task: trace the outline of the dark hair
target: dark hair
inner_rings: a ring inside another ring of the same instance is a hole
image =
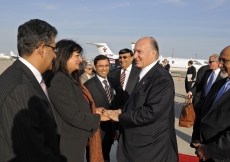
[[[119,55],[122,54],[130,53],[131,56],[133,56],[133,51],[127,48],[123,48],[125,49],[121,49],[119,52]]]
[[[193,63],[193,61],[191,60],[187,62],[192,65]]]
[[[160,58],[159,57],[159,49],[157,41],[152,37],[150,37],[150,44],[152,48],[152,50],[156,50],[157,52],[157,57],[156,55],[157,58],[156,59]]]
[[[108,60],[109,64],[110,63],[109,58],[107,56],[103,55],[99,55],[95,57],[94,60],[94,65],[96,65],[99,60]]]
[[[82,57],[83,53],[83,48],[78,44],[74,41],[69,39],[62,39],[56,43],[56,48],[58,48],[58,50],[56,53],[56,58],[55,60],[53,69],[53,73],[56,73],[57,71],[61,71],[71,79],[77,83],[79,83],[80,71],[80,69],[75,71],[70,74],[69,73],[67,69],[67,62],[72,55],[74,51],[77,51]]]
[[[50,45],[52,41],[52,37],[56,37],[57,33],[57,29],[46,22],[38,19],[33,19],[29,21],[23,24],[18,27],[17,44],[18,52],[19,56],[26,55],[31,55],[33,51],[37,48],[43,43]]]

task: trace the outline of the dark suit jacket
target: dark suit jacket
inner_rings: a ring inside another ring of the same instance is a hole
[[[223,161],[230,162],[230,119],[229,121],[230,112],[229,108],[230,102],[230,90],[229,90],[225,93],[213,104],[213,102],[218,92],[225,83],[227,79],[223,79],[214,83],[210,90],[210,91],[207,96],[204,104],[200,112],[197,116],[195,120],[196,125],[194,125],[194,128],[192,138],[194,140],[199,140],[206,145],[209,153],[210,153],[211,157],[214,161]]]
[[[194,66],[190,66],[187,70],[185,81],[185,82],[189,82],[187,80],[187,74],[192,74],[192,78],[190,79],[194,80],[196,76],[196,68]]]
[[[136,84],[138,80],[140,71],[141,71],[141,69],[133,65],[132,66],[132,67],[127,83],[125,91],[121,91],[123,92],[120,94],[118,94],[119,100],[120,102],[121,100],[119,107],[121,107],[128,99]],[[116,79],[120,84],[120,77],[121,71],[121,67],[114,69],[110,71],[109,76]]]
[[[112,78],[108,77],[107,78],[110,85],[110,88],[112,97],[111,101],[112,100],[111,104],[109,104],[104,88],[101,83],[97,76],[94,77],[90,79],[84,84],[91,94],[94,100],[96,107],[103,107],[106,109],[110,109],[114,110],[118,108],[119,102],[120,102],[116,96],[118,92],[122,90],[121,89],[118,84],[116,80]],[[114,125],[111,124],[114,124],[110,121],[106,121],[108,122],[101,122],[100,126],[101,130],[101,137],[103,142],[103,147],[105,147],[112,144],[114,139],[114,135],[115,129],[113,129]]]
[[[205,99],[205,95],[207,84],[208,79],[213,70],[211,69],[209,69],[205,71],[205,73],[200,82],[197,82],[196,80],[196,82],[192,88],[191,91],[193,95],[200,92],[201,93],[199,102],[198,103],[196,107],[197,110],[203,103]],[[221,79],[224,79],[220,77],[220,73],[222,72],[219,72],[219,73],[215,81],[215,82]]]
[[[99,127],[100,119],[100,115],[91,113],[91,107],[87,101],[84,97],[80,86],[60,71],[56,73],[51,81],[50,86],[48,89],[50,99],[54,105],[55,109],[55,113],[57,116],[57,122],[60,129],[61,136],[60,143],[61,154],[67,157],[67,161],[73,161],[78,155],[80,151],[83,152],[86,145],[82,146],[79,142],[85,141],[85,145],[88,138],[92,136],[93,132],[95,132]],[[72,154],[68,152],[74,150]],[[69,141],[68,143],[65,141]]]
[[[168,71],[170,70],[170,65],[168,64],[163,67]]]
[[[52,108],[43,91],[35,77],[28,67],[24,65],[21,61],[17,60],[5,71],[4,71],[0,78],[0,150],[0,161],[39,162],[43,161],[46,162],[59,162],[59,143],[56,124],[53,113]]]
[[[174,88],[174,84],[171,76],[158,62],[140,81],[136,86],[133,91],[123,108],[123,112],[119,116],[119,121],[124,130],[123,131],[119,141],[117,153],[117,158],[119,162],[138,162],[142,161],[148,162],[152,161],[161,162],[178,162],[178,153],[174,123],[175,118],[174,111],[174,97],[175,93]]]

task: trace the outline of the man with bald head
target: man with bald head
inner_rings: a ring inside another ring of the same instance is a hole
[[[161,162],[178,162],[178,154],[174,122],[175,117],[174,114],[174,84],[171,75],[157,62],[159,55],[159,50],[158,45],[155,39],[151,37],[145,37],[138,40],[134,49],[134,57],[137,67],[141,68],[141,71],[139,75],[139,80],[129,98],[120,111],[106,111],[105,114],[115,121],[119,121],[122,127],[121,138],[120,136],[117,152],[117,158],[118,162],[154,162],[152,161]]]
[[[193,131],[192,142],[193,146],[195,147],[197,156],[203,161],[214,162],[219,161],[230,162],[230,121],[229,123],[230,111],[229,109],[230,101],[230,46],[228,46],[222,50],[220,55],[219,60],[221,71],[221,77],[227,76],[227,78],[217,81],[213,84],[209,92],[206,97],[204,104],[202,105],[201,112],[196,116],[195,123],[196,129],[195,127]],[[197,134],[200,136],[193,136]]]

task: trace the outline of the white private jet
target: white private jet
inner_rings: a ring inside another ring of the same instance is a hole
[[[188,61],[192,60],[193,61],[193,65],[196,69],[197,70],[202,66],[209,64],[207,60],[187,58],[178,58],[164,57],[160,56],[158,59],[159,63],[163,63],[161,62],[165,59],[167,59],[169,64],[170,64],[170,72],[186,72],[188,67]],[[88,44],[96,46],[99,52],[99,54],[105,55],[111,60],[113,61],[109,62],[112,64],[112,67],[115,67],[115,62],[119,62],[115,60],[117,60],[119,59],[119,55],[114,54],[110,49],[106,43],[86,43]],[[132,50],[134,49],[135,44],[133,41],[131,44]]]
[[[8,60],[13,59],[17,59],[18,57],[18,55],[16,55],[12,52],[14,51],[10,51],[10,55],[8,55],[4,53],[0,53],[0,58],[7,59]]]
[[[0,53],[0,58],[9,60],[10,59],[12,58],[4,53]]]

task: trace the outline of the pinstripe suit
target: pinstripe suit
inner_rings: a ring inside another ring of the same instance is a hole
[[[41,162],[59,162],[59,154],[58,147],[59,149],[58,137],[56,127],[56,123],[53,115],[52,108],[49,103],[43,91],[35,77],[28,67],[24,65],[21,61],[17,60],[0,76],[0,161]]]

